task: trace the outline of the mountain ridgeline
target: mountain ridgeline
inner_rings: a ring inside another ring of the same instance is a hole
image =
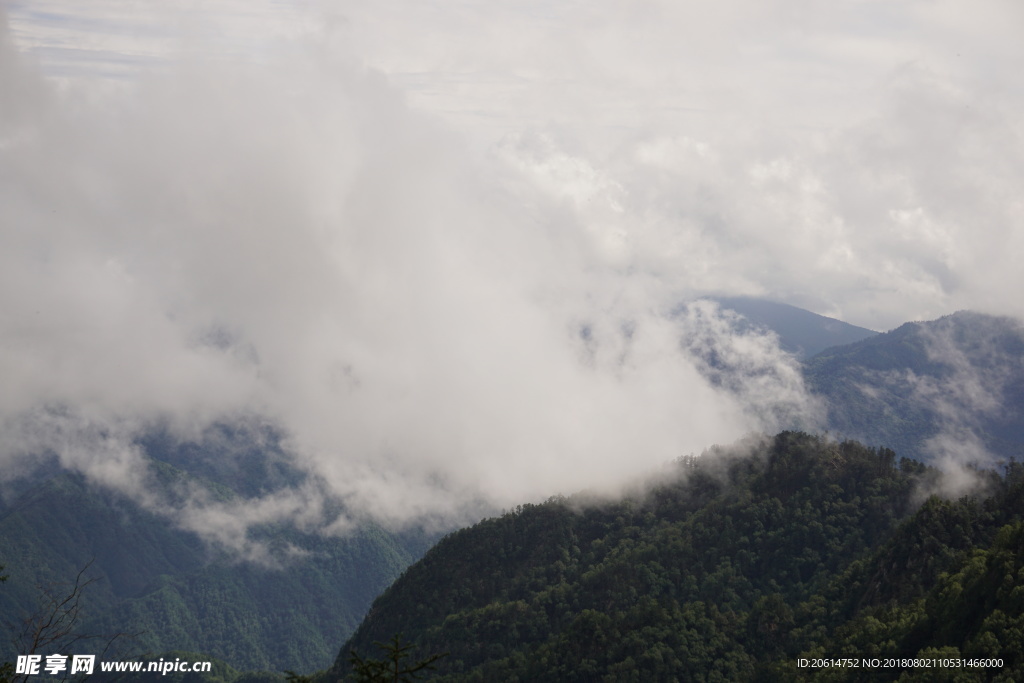
[[[779,346],[799,359],[807,391],[821,399],[827,416],[821,428],[864,443],[892,448],[903,456],[927,461],[946,460],[981,462],[1024,458],[1024,327],[1019,319],[962,311],[928,322],[911,322],[881,334],[788,305],[749,297],[715,298],[720,308],[740,314],[738,330],[761,329],[777,335]]]
[[[19,482],[21,491],[0,507],[0,553],[8,579],[0,588],[0,615],[17,632],[23,619],[38,613],[46,591],[62,597],[76,574],[86,566],[85,579],[94,580],[82,594],[80,632],[98,634],[132,634],[117,641],[119,656],[186,650],[222,660],[238,670],[307,670],[328,665],[339,643],[353,631],[374,598],[437,538],[417,531],[396,534],[367,523],[346,537],[333,538],[268,524],[249,529],[247,537],[267,548],[267,563],[244,562],[121,494],[88,483],[80,474],[50,471]],[[155,437],[148,450],[192,471],[153,458],[150,463],[154,487],[165,491],[200,486],[228,504],[247,493],[276,488],[298,475],[277,462],[272,445],[218,461],[214,452],[198,453],[194,446],[172,449],[167,440]],[[21,647],[5,638],[0,643],[0,661],[13,661]],[[225,432],[223,441],[246,442],[236,433]],[[94,643],[78,643],[76,652],[86,653]]]
[[[1021,459],[1024,455],[1024,327],[1015,319],[962,311],[930,322],[905,324],[894,330],[847,345],[825,350],[804,362],[804,379],[809,390],[826,400],[828,428],[834,432],[867,443],[891,447],[904,456],[925,460],[952,458],[959,461],[972,460]]]
[[[745,299],[718,300],[746,317],[742,325],[772,329],[783,348],[800,357],[805,386],[825,403],[830,438],[789,432],[745,448],[718,448],[674,463],[656,486],[612,504],[575,496],[526,506],[450,535],[411,568],[438,536],[419,532],[395,533],[367,524],[345,538],[325,538],[280,524],[248,527],[245,538],[264,545],[277,568],[241,561],[135,501],[51,465],[8,485],[0,502],[0,562],[9,578],[0,588],[0,616],[14,625],[38,609],[41,586],[64,586],[87,563],[94,582],[83,595],[83,629],[93,633],[134,633],[121,655],[185,650],[221,660],[215,681],[235,681],[245,669],[309,671],[333,664],[322,683],[349,677],[348,656],[380,657],[373,641],[386,642],[399,632],[422,655],[451,652],[436,663],[439,680],[521,681],[740,680],[862,680],[839,672],[795,671],[797,656],[942,653],[1005,659],[1000,680],[1024,680],[1024,592],[1021,461],[1024,451],[1024,331],[1017,320],[963,312],[879,334],[784,305]],[[273,430],[245,424],[213,427],[196,443],[183,443],[158,429],[139,440],[156,488],[166,495],[200,489],[224,504],[295,489],[309,476],[292,465]],[[974,476],[982,487],[958,501],[931,497],[941,473],[927,464],[951,460],[989,468]],[[0,662],[21,653],[5,639],[0,646]],[[930,672],[907,672],[903,680],[939,680]],[[960,680],[987,680],[963,671]]]
[[[1024,467],[1011,463],[1004,475],[979,471],[977,493],[954,501],[926,495],[941,481],[939,471],[884,450],[787,431],[748,448],[712,449],[699,457],[682,458],[648,490],[609,504],[573,497],[525,506],[445,537],[378,599],[323,680],[351,680],[350,654],[375,655],[376,646],[398,632],[422,654],[450,653],[435,663],[437,681],[599,681],[896,680],[901,668],[857,671],[798,669],[796,659],[826,656],[921,656],[1002,658],[999,669],[956,672],[959,680],[1023,680],[1024,668]],[[943,680],[938,670],[907,670],[901,680]]]
[[[718,297],[713,299],[722,309],[734,311],[743,317],[741,328],[760,328],[770,330],[776,334],[781,348],[801,359],[811,358],[828,348],[850,344],[875,336],[877,332],[832,318],[824,316],[790,305],[752,297]]]

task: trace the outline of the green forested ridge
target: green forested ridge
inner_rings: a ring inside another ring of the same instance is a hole
[[[929,652],[993,653],[994,642],[1016,658],[1021,639],[1019,527],[1022,511],[1018,465],[991,479],[988,493],[963,500],[919,499],[937,472],[887,451],[790,434],[750,459],[722,451],[676,465],[687,477],[614,505],[587,504],[579,497],[528,506],[451,536],[384,596],[351,642],[363,656],[374,656],[373,643],[401,633],[417,644],[416,657],[450,650],[442,676],[486,680],[574,680],[693,677],[726,680],[797,675],[783,668],[800,653]],[[309,671],[326,663],[380,590],[429,545],[424,534],[398,535],[368,525],[351,538],[327,540],[276,527],[251,530],[272,545],[290,544],[309,552],[280,572],[236,563],[125,498],[87,486],[79,476],[42,470],[0,501],[0,557],[12,579],[0,586],[0,617],[12,622],[34,607],[38,584],[65,581],[92,558],[99,580],[85,596],[89,629],[103,632],[140,631],[133,652],[186,649],[217,655],[238,669],[271,668]],[[890,332],[820,353],[803,364],[806,386],[829,401],[828,429],[873,444],[890,444],[901,454],[926,459],[928,439],[950,429],[978,437],[980,445],[1007,460],[1024,456],[1024,337],[1017,321],[965,312],[928,323],[910,323]],[[172,498],[179,483],[199,483],[217,500],[252,497],[294,486],[307,476],[291,465],[273,431],[263,426],[217,426],[195,444],[183,444],[157,430],[139,442],[164,493]],[[335,672],[340,674],[350,652],[345,647]]]
[[[154,428],[138,439],[138,444],[154,461],[168,464],[176,471],[229,488],[238,495],[253,496],[293,486],[305,480],[308,475],[292,464],[282,449],[280,434],[267,425],[242,423],[232,424],[216,424],[206,429],[197,442],[180,441],[164,429]]]
[[[37,610],[41,586],[52,586],[56,591],[90,561],[89,575],[98,579],[83,593],[83,633],[138,633],[133,639],[119,641],[123,655],[184,649],[213,655],[238,669],[309,670],[328,664],[339,642],[355,628],[374,597],[426,548],[431,540],[422,533],[394,534],[368,524],[344,538],[326,538],[285,528],[260,528],[253,531],[272,546],[289,545],[301,551],[290,559],[282,553],[280,568],[269,568],[239,561],[204,544],[193,534],[176,528],[171,522],[110,491],[89,486],[82,477],[65,472],[38,481],[0,510],[0,558],[4,558],[10,578],[0,589],[0,612],[5,628]],[[165,463],[152,463],[160,482],[191,476]],[[12,660],[18,649],[5,637],[0,640],[0,661]],[[203,484],[217,496],[228,498],[237,494],[228,487],[208,481]]]
[[[885,445],[908,457],[926,459],[931,456],[927,441],[945,431],[969,433],[988,451],[1002,458],[1024,459],[1024,329],[1016,319],[963,311],[934,321],[907,323],[894,330],[846,345],[828,349],[805,361],[802,372],[808,389],[827,400],[827,425],[830,430],[865,443]]]
[[[1024,631],[1024,527],[1021,522],[1024,469],[1012,463],[1004,475],[979,473],[985,493],[957,500],[919,499],[939,478],[933,468],[852,442],[836,444],[819,437],[786,432],[744,455],[719,449],[677,462],[678,478],[658,484],[646,494],[611,504],[589,504],[577,498],[558,498],[539,505],[528,505],[447,536],[409,569],[374,604],[362,625],[344,646],[325,681],[346,675],[350,653],[374,654],[374,643],[399,633],[416,646],[415,656],[450,651],[438,664],[437,680],[461,681],[864,680],[864,672],[797,670],[796,657],[818,655],[909,655],[936,652],[957,656],[1003,657],[1005,664],[996,680],[1020,680],[1024,675],[1021,638]],[[961,672],[960,680],[988,680],[982,672]],[[896,680],[900,671],[876,671],[877,680]],[[907,680],[936,680],[936,671],[924,671]]]

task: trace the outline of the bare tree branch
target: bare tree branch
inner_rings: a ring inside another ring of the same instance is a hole
[[[16,649],[21,655],[80,654],[74,651],[87,642],[100,641],[104,645],[98,657],[105,655],[118,639],[136,637],[138,633],[93,634],[81,631],[82,599],[87,588],[98,581],[98,577],[86,577],[95,560],[90,560],[77,574],[71,583],[55,583],[44,586],[38,586],[40,595],[38,609],[23,620],[20,632],[12,639]],[[30,675],[13,673],[13,668],[6,666],[0,673],[0,683],[26,683]],[[70,675],[67,670],[58,681],[67,681]]]

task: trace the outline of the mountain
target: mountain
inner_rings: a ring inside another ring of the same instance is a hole
[[[999,667],[956,670],[957,680],[1021,680],[1024,675],[1024,524],[1024,466],[1012,465],[1004,475],[978,473],[983,492],[954,501],[922,495],[939,484],[938,471],[887,451],[787,431],[766,441],[679,460],[646,490],[614,503],[576,497],[523,507],[445,537],[378,599],[321,681],[352,680],[351,651],[369,660],[397,633],[411,661],[448,652],[435,664],[437,681],[615,681],[657,680],[732,681],[853,680],[946,680],[938,668],[910,669],[902,658],[887,668],[832,669],[798,668],[798,660],[835,657],[999,658]]]
[[[842,435],[874,444],[885,444],[906,455],[918,458],[941,458],[958,454],[958,459],[984,459],[984,452],[1002,458],[1024,458],[1024,326],[1015,319],[962,311],[931,322],[911,322],[889,332],[821,352],[803,364],[806,387],[828,400],[828,428]]]
[[[0,587],[0,615],[12,622],[36,609],[41,585],[67,583],[84,565],[96,580],[83,596],[86,631],[139,633],[124,645],[133,653],[187,650],[222,659],[225,681],[252,669],[308,671],[331,663],[339,643],[350,637],[323,683],[345,676],[350,649],[372,658],[376,646],[400,632],[424,654],[452,651],[439,662],[441,680],[613,680],[793,678],[779,663],[807,653],[920,652],[936,647],[985,655],[981,638],[996,638],[1001,652],[1021,652],[1016,636],[1018,579],[1002,580],[1020,569],[1020,466],[1010,464],[1005,477],[988,476],[988,493],[952,503],[936,499],[916,508],[940,476],[932,468],[851,442],[787,433],[744,449],[719,449],[675,463],[660,484],[617,503],[598,503],[579,496],[528,506],[449,536],[412,567],[437,537],[420,532],[399,534],[366,524],[345,538],[324,538],[290,528],[263,526],[249,531],[269,549],[275,567],[242,563],[124,496],[89,485],[80,475],[41,469],[0,502],[0,562],[11,579]],[[1024,333],[1017,320],[964,312],[878,334],[783,305],[732,299],[720,304],[746,308],[749,324],[771,327],[795,354],[831,345],[802,362],[805,384],[827,402],[830,431],[871,444],[893,444],[902,455],[925,459],[984,460],[984,453],[1019,459],[1024,452]],[[274,431],[257,425],[220,425],[191,445],[156,429],[139,441],[162,490],[200,486],[221,502],[255,497],[301,485],[307,475],[291,466]],[[965,627],[959,632],[933,620],[938,613]],[[831,346],[843,334],[865,335],[850,344]],[[362,621],[374,598],[401,574]],[[999,631],[996,610],[1009,621]]]
[[[819,315],[794,306],[751,297],[716,297],[711,299],[717,302],[722,309],[731,310],[742,315],[751,326],[769,329],[778,335],[781,348],[801,358],[810,358],[827,348],[849,344],[874,336],[877,332],[835,319]]]
[[[38,479],[0,509],[0,558],[10,579],[0,587],[0,615],[15,623],[37,611],[41,595],[48,587],[59,596],[84,566],[85,576],[96,580],[82,592],[82,633],[136,633],[134,638],[118,641],[126,653],[160,653],[186,649],[211,655],[238,669],[307,670],[328,664],[338,644],[354,629],[372,601],[409,564],[420,556],[436,538],[420,531],[397,534],[366,523],[347,537],[330,538],[286,528],[254,528],[250,534],[264,542],[273,560],[269,566],[241,562],[118,493],[89,485],[80,475],[62,472]],[[161,461],[151,463],[160,485],[171,489],[174,482],[204,486],[226,501],[240,495],[233,489],[195,476]],[[17,653],[5,638],[0,646],[0,661],[12,660]],[[246,487],[268,486],[273,482],[254,476],[241,483]],[[290,475],[270,466],[271,480]],[[266,469],[259,458],[252,467]],[[191,451],[177,457],[195,456]]]

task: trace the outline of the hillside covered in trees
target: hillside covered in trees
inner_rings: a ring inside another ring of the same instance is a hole
[[[449,679],[533,680],[544,670],[590,680],[596,671],[615,680],[652,676],[765,677],[799,654],[884,651],[918,652],[939,644],[981,654],[984,632],[1019,653],[1019,576],[1000,592],[984,593],[995,579],[1021,564],[1011,552],[1021,509],[1018,465],[977,477],[987,484],[965,500],[930,499],[940,472],[886,450],[791,433],[747,451],[720,448],[674,464],[660,485],[613,504],[575,496],[521,508],[451,536],[384,596],[333,667],[342,676],[352,647],[365,657],[380,656],[373,644],[403,632],[423,655],[452,650],[438,665]],[[306,672],[329,664],[340,642],[351,636],[374,599],[438,537],[418,529],[396,533],[368,523],[343,538],[323,537],[287,526],[263,524],[246,531],[278,560],[266,566],[240,561],[131,499],[58,468],[42,467],[33,476],[9,483],[0,500],[0,560],[10,577],[0,590],[0,614],[15,626],[38,606],[41,585],[62,585],[91,561],[89,576],[97,578],[83,597],[83,626],[92,633],[135,633],[127,652],[158,655],[175,649],[203,653],[239,670],[266,669]],[[825,349],[801,363],[806,387],[823,400],[830,432],[920,460],[985,454],[1013,462],[1024,458],[1024,331],[1017,320],[963,312]],[[139,442],[159,491],[205,490],[213,500],[232,502],[295,488],[306,477],[285,458],[278,434],[265,427],[220,425],[199,443],[181,442],[157,430]],[[839,334],[871,332],[830,327],[837,322],[789,307],[749,306],[749,324],[774,330],[785,349],[815,349]],[[992,608],[978,616],[948,607],[947,618],[976,625],[971,632],[950,633],[921,621],[951,595],[969,595]],[[1011,621],[999,634],[980,623],[1003,614]],[[0,644],[2,659],[12,659],[19,647]],[[471,654],[452,644],[464,639],[476,644]],[[592,643],[594,653],[573,643]]]
[[[436,662],[436,681],[488,681],[999,680],[1024,679],[1024,468],[1012,462],[1003,473],[977,472],[973,493],[954,499],[932,495],[942,480],[940,472],[886,450],[786,431],[745,448],[713,449],[701,456],[680,459],[649,489],[613,503],[577,496],[524,506],[445,537],[378,599],[323,680],[352,680],[350,654],[379,655],[375,641],[387,642],[396,634],[415,647],[410,656],[450,653]],[[1002,658],[1001,668],[942,670],[934,669],[818,670],[796,668],[797,659],[827,655]]]
[[[400,534],[367,524],[347,536],[336,539],[273,524],[254,529],[251,535],[266,545],[271,563],[241,562],[121,494],[89,484],[80,474],[61,472],[25,483],[21,494],[0,505],[0,562],[9,578],[0,588],[0,626],[13,634],[21,633],[23,621],[37,615],[48,591],[62,597],[72,579],[85,568],[84,577],[91,584],[82,592],[81,633],[133,635],[118,641],[120,656],[187,650],[223,661],[238,669],[307,670],[328,665],[339,642],[352,632],[373,600],[400,572],[425,551],[434,538],[416,530]],[[158,482],[169,490],[176,484],[201,484],[228,502],[241,494],[229,485],[237,481],[250,487],[267,479],[220,474],[220,482],[198,476],[164,462],[151,462]],[[0,663],[25,652],[24,644],[5,637],[0,643]],[[79,642],[76,652],[87,653],[87,645]]]
[[[808,389],[825,400],[828,429],[849,438],[894,449],[903,456],[925,460],[975,449],[1006,459],[1024,459],[1024,328],[1019,320],[963,310],[930,322],[908,322],[894,330],[825,350],[803,362],[803,376]]]

